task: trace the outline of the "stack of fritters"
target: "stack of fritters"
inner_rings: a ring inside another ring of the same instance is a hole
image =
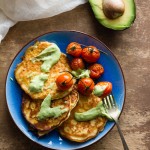
[[[28,48],[24,56],[22,61],[17,67],[15,71],[15,76],[17,81],[26,94],[23,95],[22,106],[22,111],[24,116],[31,126],[38,131],[39,135],[42,135],[52,130],[58,126],[69,117],[70,112],[73,107],[72,106],[76,104],[78,100],[78,93],[73,86],[68,90],[62,91],[58,90],[57,86],[55,82],[57,77],[64,71],[71,71],[66,55],[62,53],[61,54],[59,61],[54,65],[52,67],[46,74],[48,74],[48,80],[44,83],[44,87],[42,91],[40,92],[31,92],[29,89],[29,85],[32,78],[41,73],[43,73],[41,70],[42,61],[33,62],[32,59],[39,55],[44,49],[51,45],[51,43],[47,42],[37,42],[36,44]],[[37,115],[40,110],[41,104],[43,100],[49,94],[50,94],[52,98],[52,100],[51,107],[62,106],[62,109],[66,108],[68,110],[67,111],[57,118],[49,118],[45,120],[40,121],[37,119]]]
[[[75,106],[78,100],[78,94],[76,90],[77,89],[73,89],[70,94],[66,96],[63,98],[57,100],[53,100],[51,106],[52,107],[62,106],[62,109],[67,109],[67,111],[57,118],[50,118],[43,120],[39,121],[37,118],[37,115],[40,110],[41,104],[43,100],[35,100],[31,99],[28,95],[24,94],[22,104],[22,110],[23,114],[26,119],[35,130],[36,128],[38,132],[37,132],[39,136],[44,135],[44,134],[49,132],[55,128],[59,126],[68,118],[70,114],[71,109],[72,111],[73,106]],[[74,101],[71,100],[73,99]]]
[[[37,56],[46,48],[52,44],[48,42],[37,42],[36,44],[28,48],[25,54],[21,63],[17,67],[15,71],[15,76],[17,81],[25,93],[22,99],[22,112],[25,118],[28,122],[37,132],[40,137],[48,133],[55,128],[59,126],[59,131],[61,135],[73,141],[79,142],[83,142],[96,136],[103,129],[106,122],[106,118],[98,117],[90,121],[80,122],[76,121],[74,117],[74,112],[83,112],[88,110],[96,106],[101,99],[97,97],[92,94],[88,96],[79,95],[77,91],[74,78],[74,84],[69,90],[61,91],[57,88],[57,86],[55,82],[58,76],[64,71],[71,71],[66,55],[62,53],[61,54],[60,58],[57,63],[50,68],[49,72],[45,72],[48,76],[47,80],[44,84],[42,91],[38,92],[30,92],[29,87],[30,81],[38,74],[42,73],[41,69],[42,61],[37,61],[33,62],[32,59]],[[68,110],[60,116],[56,118],[51,117],[44,120],[38,120],[37,115],[41,108],[41,104],[48,94],[50,94],[52,99],[51,105],[50,107],[54,107],[61,106],[62,109]]]

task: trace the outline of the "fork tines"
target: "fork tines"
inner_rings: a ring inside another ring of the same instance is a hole
[[[106,108],[117,107],[114,97],[112,94],[109,95],[103,98],[103,101],[104,105]]]

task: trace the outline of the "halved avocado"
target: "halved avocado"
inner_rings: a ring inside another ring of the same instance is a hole
[[[115,19],[109,19],[109,18],[105,16],[103,9],[103,0],[89,0],[89,2],[91,6],[95,16],[99,22],[99,23],[108,28],[115,30],[123,30],[130,27],[134,21],[136,17],[136,8],[134,0],[123,0],[125,6],[125,10],[122,16],[119,17]]]

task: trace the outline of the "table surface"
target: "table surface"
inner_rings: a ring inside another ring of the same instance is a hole
[[[149,29],[150,20],[148,20],[150,17],[149,9],[147,5],[150,1],[150,0],[146,0],[144,1],[136,1],[137,15],[136,19],[132,27],[126,30],[122,31],[113,31],[102,27],[94,17],[93,13],[89,4],[89,2],[76,8],[75,9],[50,18],[40,20],[25,22],[20,22],[10,29],[7,35],[0,45],[0,93],[1,97],[0,104],[0,149],[15,150],[27,150],[34,149],[39,150],[46,149],[29,140],[26,136],[21,133],[14,123],[11,118],[6,104],[5,91],[5,80],[7,72],[12,60],[20,49],[29,41],[35,37],[47,32],[51,31],[62,30],[74,30],[81,31],[96,37],[107,45],[114,53],[118,59],[121,65],[125,77],[126,87],[126,101],[123,112],[120,118],[120,124],[125,137],[130,149],[133,150],[150,150],[150,78],[150,42],[149,38],[150,34],[150,27]],[[119,150],[123,149],[116,127],[114,127],[112,131],[100,141],[84,149],[93,150],[101,149],[102,150]]]

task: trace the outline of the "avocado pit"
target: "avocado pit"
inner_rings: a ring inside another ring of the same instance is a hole
[[[123,15],[123,14],[125,10],[125,5],[123,1],[124,0],[103,0],[102,4],[103,10],[104,13],[107,18],[111,19],[115,19]]]

